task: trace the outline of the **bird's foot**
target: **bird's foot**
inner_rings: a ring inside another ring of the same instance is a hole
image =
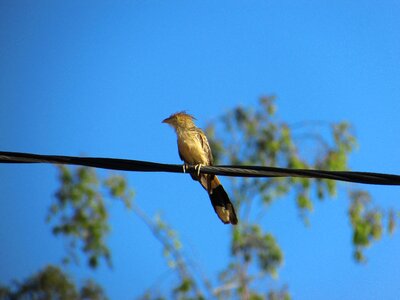
[[[186,171],[189,167],[189,165],[185,163],[184,163],[182,167],[183,167],[183,173],[186,173]]]
[[[198,164],[196,165],[195,166],[195,170],[197,170],[197,175],[200,176],[200,172],[201,170],[202,164]]]

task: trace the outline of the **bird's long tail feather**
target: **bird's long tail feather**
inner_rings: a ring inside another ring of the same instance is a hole
[[[213,207],[220,220],[225,224],[229,224],[236,225],[238,221],[234,207],[229,198],[227,194],[219,180],[217,176],[213,175],[201,175],[199,180],[202,186],[206,189],[208,193]]]

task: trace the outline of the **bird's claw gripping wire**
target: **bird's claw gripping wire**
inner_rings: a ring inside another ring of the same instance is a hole
[[[194,166],[194,167],[197,172],[197,176],[200,176],[200,172],[201,170],[202,164],[198,164]],[[183,169],[183,173],[187,173],[186,172],[190,167],[190,165],[185,163],[182,166]]]
[[[197,164],[196,166],[195,164],[195,168],[194,166],[195,170],[197,170],[197,175],[200,176],[200,172],[201,170],[202,164]]]

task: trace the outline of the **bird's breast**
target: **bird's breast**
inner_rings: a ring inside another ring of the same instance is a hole
[[[183,134],[178,137],[178,147],[181,157],[186,163],[193,164],[208,164],[206,153],[204,151],[200,142],[196,137],[189,134]]]

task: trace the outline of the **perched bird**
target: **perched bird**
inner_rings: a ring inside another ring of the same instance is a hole
[[[234,207],[219,180],[217,176],[210,174],[200,174],[200,169],[202,165],[208,166],[213,164],[213,158],[210,146],[206,136],[203,131],[195,126],[194,122],[195,118],[192,116],[184,112],[178,112],[163,120],[162,123],[166,123],[170,125],[174,128],[177,135],[177,139],[179,155],[184,162],[184,169],[185,171],[186,164],[195,165],[198,172],[197,174],[191,174],[193,180],[199,181],[203,188],[207,191],[214,209],[221,221],[226,224],[237,224],[238,222]]]

